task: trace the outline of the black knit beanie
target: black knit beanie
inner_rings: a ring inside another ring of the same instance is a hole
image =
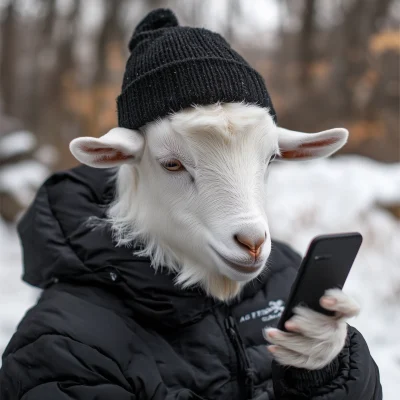
[[[129,44],[130,56],[127,62],[122,87],[122,91],[117,100],[119,126],[130,129],[136,129],[147,123],[193,105],[207,105],[215,103],[243,102],[269,108],[271,116],[276,120],[275,111],[262,77],[218,34],[202,28],[181,27],[172,11],[168,9],[157,9],[149,13],[139,24],[134,32]]]

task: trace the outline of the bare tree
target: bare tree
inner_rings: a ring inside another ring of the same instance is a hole
[[[299,57],[301,64],[301,71],[299,75],[300,79],[300,84],[304,86],[308,86],[310,81],[310,66],[314,59],[314,50],[313,41],[315,30],[315,24],[316,4],[315,0],[304,0],[304,5],[302,17],[302,26],[301,31],[299,37],[299,45],[298,49],[299,53]]]
[[[345,15],[342,28],[344,36],[343,39],[343,52],[340,58],[343,64],[342,73],[338,80],[345,90],[345,95],[342,107],[351,113],[356,112],[354,102],[353,89],[358,79],[360,79],[369,67],[368,54],[368,46],[370,38],[377,31],[382,20],[386,15],[393,0],[355,0],[349,8]]]
[[[13,115],[14,93],[14,89],[13,87],[15,79],[15,59],[17,47],[16,44],[16,26],[17,24],[16,19],[15,2],[14,0],[10,0],[5,10],[1,26],[2,49],[0,63],[0,86],[3,103],[3,113],[7,115]]]
[[[95,77],[96,83],[103,82],[106,78],[107,69],[106,65],[107,45],[110,41],[117,41],[122,42],[125,33],[122,30],[122,25],[119,19],[119,11],[124,0],[114,0],[113,2],[109,1],[105,1],[105,15],[98,39],[97,46],[97,71]]]
[[[40,56],[44,53],[50,54],[54,52],[52,40],[54,33],[54,28],[56,21],[56,0],[39,0],[40,5],[43,9],[43,17],[36,20],[34,30],[32,33],[34,44],[29,50],[31,62],[31,68],[29,68],[29,74],[25,88],[24,102],[26,106],[22,108],[21,117],[24,120],[26,127],[33,131],[38,131],[40,128],[41,111],[43,104],[47,104],[45,98],[49,96],[48,89],[52,66],[44,64],[40,61]],[[24,30],[29,28],[22,28]]]
[[[38,112],[40,120],[40,127],[38,131],[42,141],[51,142],[57,141],[62,133],[62,127],[66,123],[66,119],[72,117],[67,115],[64,107],[62,107],[63,102],[62,97],[64,88],[62,82],[67,72],[74,68],[74,61],[73,50],[77,37],[77,26],[79,13],[81,4],[81,0],[74,0],[72,8],[68,15],[66,15],[64,20],[57,20],[61,33],[51,42],[52,32],[55,26],[54,24],[51,30],[48,26],[49,33],[48,40],[52,44],[48,51],[52,53],[55,61],[51,68],[46,74],[41,84],[43,89],[41,103],[41,107],[49,111],[48,113]]]

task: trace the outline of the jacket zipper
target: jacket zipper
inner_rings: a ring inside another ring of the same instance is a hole
[[[238,366],[239,376],[244,386],[244,392],[246,396],[246,399],[251,399],[253,395],[253,372],[250,366],[250,364],[246,355],[242,340],[236,326],[235,320],[232,316],[228,316],[225,320],[225,327],[229,337],[236,351],[237,358],[238,362]]]

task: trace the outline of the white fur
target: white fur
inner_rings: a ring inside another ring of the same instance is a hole
[[[73,156],[85,164],[97,168],[108,168],[118,166],[127,163],[136,162],[140,157],[144,147],[144,139],[142,135],[136,131],[123,128],[115,128],[100,138],[85,137],[77,138],[71,141],[70,146],[70,150]],[[128,159],[119,159],[115,157],[118,151]]]
[[[297,153],[295,158],[285,157],[285,160],[308,160],[323,157],[327,157],[338,151],[342,147],[346,144],[348,137],[348,131],[343,128],[336,128],[312,134],[305,134],[301,132],[293,131],[278,127],[279,144],[283,154],[289,151]],[[313,147],[312,146],[325,141],[329,144]]]
[[[324,308],[335,312],[335,316],[331,317],[304,307],[299,307],[295,308],[295,314],[289,321],[295,325],[295,329],[290,332],[285,332],[272,328],[266,329],[266,339],[273,344],[270,348],[278,362],[283,365],[312,370],[321,369],[330,363],[341,351],[345,343],[347,331],[347,325],[346,320],[358,314],[359,310],[359,306],[353,300],[338,289],[331,289],[325,292],[325,296],[335,300],[337,303],[331,306],[327,306],[321,303]]]
[[[184,287],[199,285],[210,295],[225,301],[237,296],[245,283],[257,277],[265,268],[271,247],[266,210],[266,198],[265,189],[268,161],[276,154],[285,156],[285,152],[295,159],[306,159],[327,156],[344,144],[347,138],[347,131],[338,129],[312,134],[288,131],[277,127],[266,109],[241,103],[231,103],[189,108],[149,124],[138,132],[117,127],[101,138],[77,138],[71,144],[71,151],[80,162],[96,167],[119,166],[117,177],[117,195],[107,214],[119,246],[141,241],[143,249],[136,254],[151,256],[153,268],[165,267],[178,273],[176,283]],[[256,260],[233,239],[236,233],[255,241],[266,235],[261,252]],[[259,270],[249,273],[241,273],[229,266],[217,255],[216,251],[231,262],[243,266],[260,265]],[[166,171],[160,164],[172,159],[179,159],[187,169],[179,172]],[[318,143],[322,140],[330,140],[331,144],[304,147],[304,143]]]

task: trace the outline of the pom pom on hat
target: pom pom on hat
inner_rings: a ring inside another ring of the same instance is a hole
[[[179,26],[179,23],[174,13],[169,9],[157,9],[150,12],[139,24],[136,28],[130,41],[128,46],[130,51],[132,52],[136,45],[138,41],[136,40],[140,34],[160,29],[174,27]]]

